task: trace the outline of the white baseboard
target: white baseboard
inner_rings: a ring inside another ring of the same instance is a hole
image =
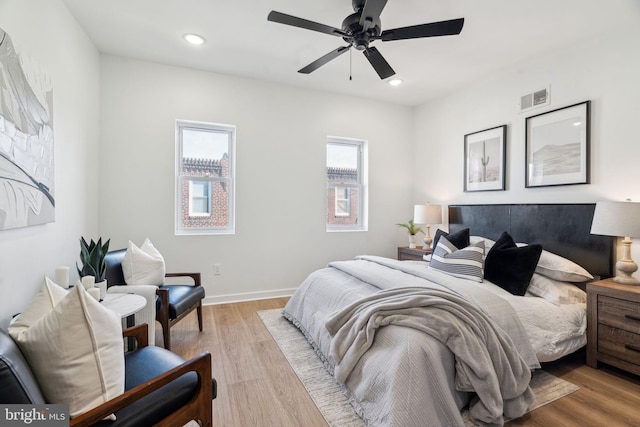
[[[293,288],[289,289],[283,289],[270,291],[254,292],[234,294],[222,295],[207,297],[204,298],[203,305],[213,305],[231,303],[257,300],[291,296],[297,288]]]

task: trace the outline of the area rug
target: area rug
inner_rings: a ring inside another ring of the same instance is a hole
[[[259,316],[272,336],[294,371],[301,381],[330,427],[363,427],[364,423],[354,410],[331,375],[326,370],[323,364],[301,332],[281,315],[281,308],[271,310],[258,311]],[[537,398],[528,410],[530,411],[567,395],[579,389],[579,387],[562,379],[556,377],[542,370],[538,370],[534,374],[530,384]],[[467,426],[475,426],[468,420],[468,414],[463,413],[463,418]]]

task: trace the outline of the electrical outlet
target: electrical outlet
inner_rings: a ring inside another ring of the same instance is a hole
[[[222,274],[221,269],[221,264],[214,264],[214,266],[213,270],[214,275],[220,275]]]

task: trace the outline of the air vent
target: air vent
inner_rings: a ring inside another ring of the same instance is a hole
[[[519,100],[518,107],[518,112],[523,112],[531,110],[540,107],[545,106],[550,104],[550,92],[549,87],[547,87],[525,95],[521,96]]]

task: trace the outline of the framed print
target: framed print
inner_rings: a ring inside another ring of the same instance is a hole
[[[492,191],[505,190],[506,136],[507,125],[500,126],[469,134],[464,136],[464,192],[485,191]]]
[[[590,100],[581,103],[526,118],[526,131],[525,140],[526,148],[525,183],[527,188],[534,187],[580,184],[589,184],[590,110]]]

